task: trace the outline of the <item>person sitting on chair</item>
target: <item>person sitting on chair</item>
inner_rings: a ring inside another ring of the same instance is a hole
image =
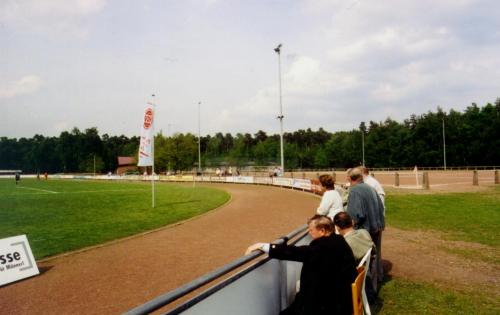
[[[340,212],[335,215],[333,221],[334,225],[339,234],[343,236],[351,248],[353,252],[355,258],[358,263],[370,248],[372,248],[372,253],[375,253],[375,247],[371,237],[367,230],[361,228],[356,230],[355,230],[353,226],[353,222],[351,216],[346,212]]]
[[[371,265],[367,271],[365,286],[366,295],[370,304],[372,304],[376,301],[377,293],[375,289],[378,284],[377,278],[376,259],[376,247],[370,235],[367,230],[361,228],[359,229],[354,229],[353,225],[353,221],[350,215],[346,211],[336,214],[333,221],[336,229],[340,235],[344,236],[346,241],[352,249],[356,262],[360,261],[371,247],[371,257],[370,265]]]
[[[353,310],[351,285],[357,275],[356,264],[352,251],[343,237],[334,233],[334,226],[330,218],[320,215],[316,215],[308,220],[308,231],[313,240],[309,245],[299,246],[286,245],[286,241],[282,244],[276,244],[256,243],[247,249],[246,254],[256,250],[268,251],[269,257],[284,260],[303,262],[300,278],[300,289],[291,305],[281,312],[280,315],[315,315],[352,314]]]

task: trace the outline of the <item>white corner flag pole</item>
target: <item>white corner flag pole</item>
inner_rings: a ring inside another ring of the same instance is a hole
[[[418,169],[416,165],[414,169],[414,170],[416,181],[416,185],[417,187],[419,186],[418,173]]]

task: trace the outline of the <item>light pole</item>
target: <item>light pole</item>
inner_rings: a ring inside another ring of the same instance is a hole
[[[365,147],[364,149],[365,144],[364,137],[366,130],[366,126],[364,121],[360,124],[359,128],[361,133],[362,139],[362,166],[365,167]]]
[[[443,141],[443,152],[444,166],[444,170],[446,170],[446,151],[445,136],[445,132],[444,115],[442,118],[442,125]]]
[[[361,130],[362,134],[362,166],[365,167],[365,157],[364,142],[364,132],[365,131]]]
[[[202,101],[198,102],[198,172],[201,173],[201,136],[200,119],[201,121],[200,114],[200,108],[201,102]]]
[[[281,169],[283,175],[285,171],[284,166],[284,160],[283,139],[283,118],[284,118],[282,110],[282,98],[281,77],[281,57],[280,59],[281,48],[282,44],[280,44],[273,50],[278,54],[279,78],[279,95],[280,109],[280,113],[278,117],[277,117],[280,121],[280,151]]]

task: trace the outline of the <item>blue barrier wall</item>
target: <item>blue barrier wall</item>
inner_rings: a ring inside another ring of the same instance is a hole
[[[202,315],[213,314],[228,315],[232,314],[251,315],[276,315],[293,301],[296,293],[297,282],[300,276],[300,272],[302,264],[297,262],[281,261],[272,258],[256,268],[248,272],[244,270],[232,277],[237,277],[236,280],[224,286],[186,309],[181,305],[165,314],[171,315],[176,314]],[[305,237],[300,238],[296,245],[308,244],[311,239],[307,234]],[[190,300],[193,301],[198,298],[196,296]]]

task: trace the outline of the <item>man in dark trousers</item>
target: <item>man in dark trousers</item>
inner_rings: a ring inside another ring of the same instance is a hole
[[[361,167],[351,169],[348,173],[347,177],[350,183],[350,188],[347,206],[347,211],[353,220],[355,229],[363,228],[368,231],[376,247],[377,256],[374,264],[371,264],[370,273],[372,275],[373,287],[377,291],[379,287],[379,283],[383,280],[383,270],[381,260],[381,246],[382,232],[385,227],[384,206],[377,192],[371,187],[363,182],[363,171]]]
[[[316,215],[307,221],[309,233],[313,240],[308,246],[292,246],[285,244],[274,244],[256,243],[247,249],[247,254],[254,250],[261,250],[269,253],[269,257],[285,260],[303,262],[300,279],[300,289],[291,305],[279,314],[284,315],[349,315],[353,313],[352,302],[351,285],[357,276],[356,265],[352,251],[342,236],[334,233],[334,227],[330,218],[320,215]]]
[[[15,174],[15,180],[17,186],[18,184],[18,183],[20,180],[20,174],[21,173],[17,172]]]

